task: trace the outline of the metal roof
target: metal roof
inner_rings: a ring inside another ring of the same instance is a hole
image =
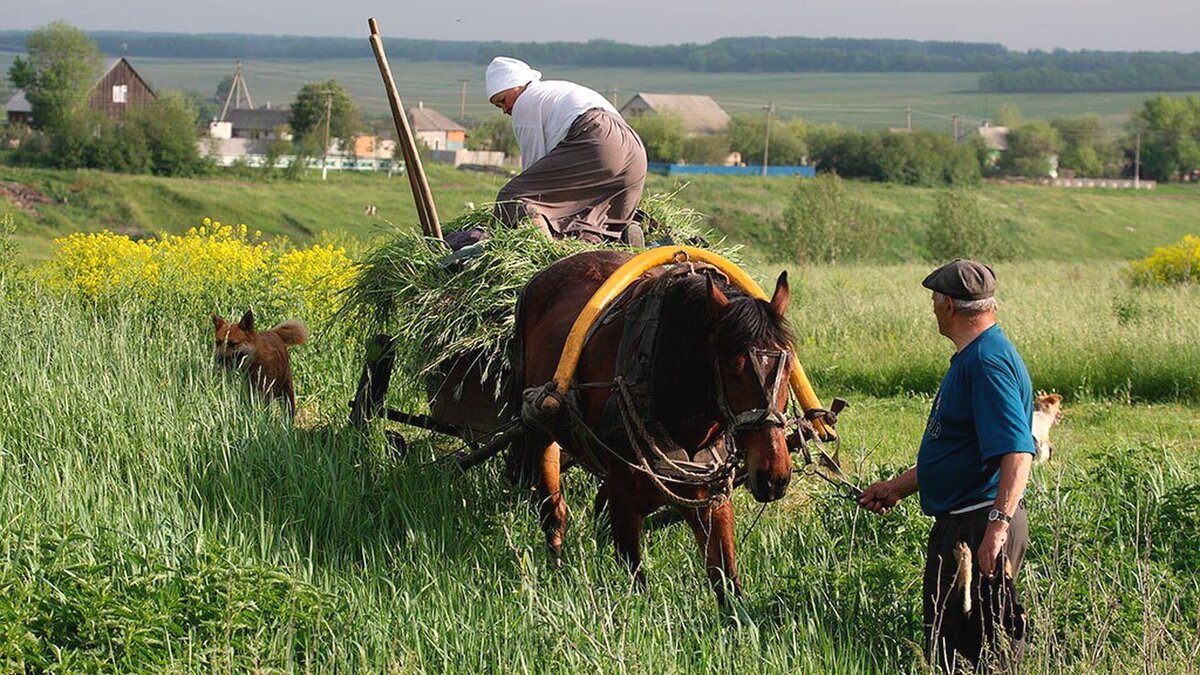
[[[639,92],[619,109],[624,116],[627,110],[636,110],[635,102],[640,101],[649,109],[658,113],[669,112],[681,117],[685,127],[689,132],[706,133],[715,133],[725,130],[731,118],[711,97],[704,95],[682,95]]]

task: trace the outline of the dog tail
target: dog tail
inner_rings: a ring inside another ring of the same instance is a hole
[[[295,345],[302,344],[308,341],[309,337],[308,329],[304,323],[295,319],[289,319],[279,324],[270,330],[274,332],[288,345]]]
[[[970,616],[972,608],[971,588],[972,566],[972,552],[965,542],[959,541],[955,547],[954,551],[957,562],[957,570],[955,584],[962,593],[963,615]]]

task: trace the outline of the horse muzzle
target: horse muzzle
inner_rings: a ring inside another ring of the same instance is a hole
[[[765,470],[752,470],[747,481],[751,493],[757,502],[766,503],[778,500],[785,496],[791,477],[791,472],[780,474]]]

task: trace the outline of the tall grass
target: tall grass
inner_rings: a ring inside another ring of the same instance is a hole
[[[681,526],[652,527],[645,543],[650,590],[635,592],[588,509],[594,479],[571,471],[565,488],[573,511],[563,569],[554,569],[538,532],[536,507],[489,465],[463,476],[450,466],[427,464],[446,443],[412,434],[409,454],[399,457],[379,429],[364,433],[345,427],[346,409],[360,366],[360,344],[333,327],[293,353],[301,402],[297,424],[248,394],[243,382],[212,370],[207,307],[105,310],[48,295],[6,270],[0,277],[3,399],[0,403],[0,671],[102,671],[689,672],[719,670],[778,672],[920,672],[919,576],[926,522],[909,503],[887,518],[870,517],[800,476],[789,495],[748,532],[753,503],[739,492],[739,558],[748,596],[721,610],[706,589],[691,533]],[[1023,581],[1035,628],[1028,672],[1186,671],[1197,663],[1200,592],[1196,578],[1198,424],[1194,409],[1180,402],[1135,407],[1111,399],[1074,402],[1057,437],[1059,463],[1037,470],[1031,493],[1035,540]],[[802,355],[822,390],[845,383],[870,392],[872,360],[884,367],[877,390],[921,392],[882,398],[860,393],[842,420],[847,463],[863,482],[909,463],[928,406],[925,398],[946,356],[922,309],[915,268],[805,271],[798,287],[796,324],[809,340]],[[1028,357],[1042,352],[1025,341],[1038,292],[1001,267],[1001,286],[1014,333]],[[1092,301],[1096,279],[1082,272],[1043,317],[1078,302],[1111,309],[1111,295]],[[1153,359],[1185,360],[1152,322],[1132,321],[1125,330],[1154,344]],[[1088,363],[1089,340],[1109,339],[1085,321],[1078,340],[1051,343],[1071,364]],[[887,284],[881,300],[858,287],[873,279]],[[1067,313],[1058,322],[1079,322],[1087,314]],[[1151,295],[1148,307],[1177,298]],[[927,362],[913,371],[906,354]]]
[[[1130,288],[1120,263],[1054,264],[1040,261],[996,264],[999,321],[1024,358],[1036,388],[1058,391],[1074,399],[1095,397],[1142,401],[1200,401],[1200,296],[1200,287]],[[937,333],[929,292],[919,284],[932,265],[805,267],[793,273],[791,319],[798,339],[798,354],[817,387],[835,394],[848,389],[883,396],[912,392],[935,392],[954,347]]]

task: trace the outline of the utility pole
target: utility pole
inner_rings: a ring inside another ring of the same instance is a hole
[[[461,87],[460,104],[460,110],[459,121],[461,122],[465,121],[465,109],[466,87],[468,80],[467,78],[460,78]]]
[[[762,176],[766,178],[768,171],[768,165],[769,147],[771,127],[773,122],[774,106],[773,101],[769,101],[765,108],[767,112],[763,159],[762,164]]]
[[[1134,175],[1134,187],[1135,191],[1140,189],[1140,157],[1141,133],[1139,130],[1136,137]]]
[[[330,139],[330,123],[331,113],[332,91],[326,91],[325,129],[322,160],[322,179],[324,182],[327,178],[327,156]]]
[[[952,114],[952,129],[953,137],[955,145],[959,145],[959,118],[957,114]]]
[[[609,90],[610,94],[610,101],[615,108],[617,104],[618,89],[615,84],[610,86]]]
[[[906,128],[909,133],[913,132],[912,131],[912,107],[907,105],[905,110],[906,116]]]

